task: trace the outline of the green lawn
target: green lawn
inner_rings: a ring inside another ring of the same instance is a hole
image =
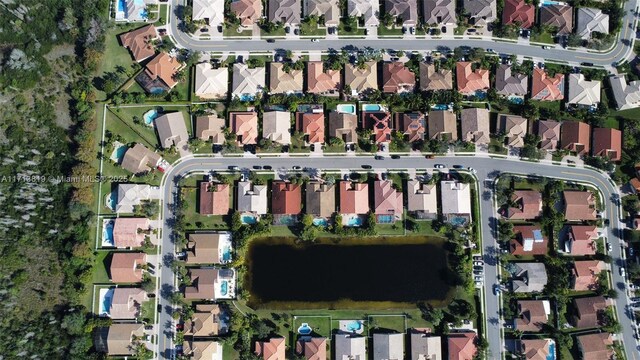
[[[157,22],[156,23],[157,26],[162,26],[166,25],[167,21],[166,22],[166,17],[168,5],[167,4],[163,4],[159,6],[159,18]]]
[[[489,151],[490,153],[507,155],[507,150],[502,143],[501,143],[496,139],[492,138],[490,141],[489,147]]]
[[[297,333],[297,329],[301,326],[302,323],[307,323],[313,330],[313,336],[320,336],[328,338],[331,338],[332,329],[331,320],[331,316],[322,315],[318,316],[308,315],[300,315],[302,316],[293,315],[293,321],[292,332]]]
[[[199,198],[198,200],[199,190],[194,187],[182,188],[183,195],[188,205],[184,212],[185,216],[184,222],[186,229],[213,230],[227,230],[228,228],[227,216],[218,215],[212,216],[207,216],[199,214]],[[230,204],[234,204],[234,187],[232,186],[230,190]]]
[[[543,31],[539,33],[537,31],[533,31],[531,35],[531,42],[537,42],[541,43],[554,44],[553,34],[551,34],[545,31]]]
[[[105,48],[104,53],[109,55],[103,56],[101,65],[96,73],[101,77],[106,73],[115,72],[119,69],[123,71],[120,74],[121,81],[119,85],[123,84],[141,67],[133,59],[129,51],[120,44],[118,39],[118,35],[143,26],[140,24],[113,24],[105,32]],[[97,94],[98,99],[104,99],[105,95],[103,91],[98,91]]]
[[[406,333],[405,322],[405,317],[402,315],[396,315],[378,316],[374,315],[368,317],[368,325],[371,331],[374,332],[378,329],[383,330],[393,330],[399,333]]]
[[[340,21],[338,28],[338,34],[341,35],[365,35],[365,29],[361,29],[356,26],[351,27],[348,32],[348,30],[343,21]]]
[[[110,284],[110,279],[108,275],[106,265],[107,267],[107,261],[111,252],[109,251],[97,251],[96,258],[95,256],[95,261],[92,273],[92,284]]]
[[[313,19],[311,19],[307,22],[302,22],[300,25],[300,34],[304,36],[323,36],[323,38],[326,34],[326,29],[324,28],[318,28],[318,22]]]
[[[402,28],[387,28],[384,26],[379,26],[378,29],[378,35],[383,36],[402,36]]]
[[[239,32],[238,31],[239,26],[237,25],[228,25],[230,26],[225,26],[223,30],[223,36],[226,37],[234,37],[249,36],[253,35],[251,30],[246,30]]]

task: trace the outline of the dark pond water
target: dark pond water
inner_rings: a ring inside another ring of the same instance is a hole
[[[257,240],[252,242],[246,261],[248,269],[245,283],[251,293],[251,302],[255,304],[271,302],[334,302],[339,300],[399,302],[442,301],[447,297],[451,288],[446,281],[447,266],[446,255],[442,240],[421,238],[419,242],[414,238],[410,244],[387,243],[376,245],[369,242],[365,245],[322,244],[303,247],[285,243],[270,244],[268,240]]]

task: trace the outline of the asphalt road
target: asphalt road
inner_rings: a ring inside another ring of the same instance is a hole
[[[526,43],[514,43],[503,40],[497,41],[487,38],[467,36],[463,38],[445,37],[438,39],[406,39],[402,38],[390,39],[349,39],[345,38],[327,40],[320,38],[318,42],[312,42],[308,39],[278,39],[271,43],[263,39],[247,39],[207,40],[194,39],[188,34],[183,32],[178,28],[180,22],[173,12],[170,18],[168,29],[179,47],[200,51],[213,51],[234,53],[238,52],[286,50],[297,51],[326,51],[330,49],[341,49],[345,47],[384,49],[422,51],[447,51],[462,46],[475,47],[494,50],[499,53],[510,54],[515,54],[536,59],[561,61],[574,65],[586,62],[601,66],[610,66],[614,63],[629,59],[633,54],[633,42],[635,38],[636,18],[635,11],[638,0],[629,0],[624,5],[625,16],[622,23],[621,35],[613,48],[605,53],[570,50],[559,47],[543,50],[540,45],[530,45]],[[172,9],[176,9],[183,0],[172,0]]]
[[[495,219],[495,213],[491,197],[483,196],[485,179],[492,179],[501,172],[507,172],[565,179],[593,184],[602,191],[605,200],[611,199],[613,194],[617,194],[617,189],[601,174],[593,170],[578,168],[569,168],[543,163],[534,163],[515,160],[478,157],[440,157],[430,160],[420,157],[405,157],[395,160],[388,158],[381,160],[361,156],[357,157],[281,158],[188,158],[183,160],[169,171],[164,177],[163,192],[166,200],[163,206],[162,256],[170,258],[175,254],[170,225],[173,218],[172,205],[175,201],[173,178],[195,172],[204,173],[214,170],[223,170],[232,165],[250,169],[255,165],[271,165],[274,170],[284,167],[288,169],[295,165],[327,170],[361,169],[362,164],[371,165],[373,169],[428,169],[438,162],[450,167],[455,164],[475,167],[479,181],[481,205],[481,222],[485,263],[485,291],[486,295],[485,314],[487,321],[486,337],[489,341],[489,358],[500,359],[503,352],[504,343],[500,334],[503,325],[499,315],[499,298],[492,292],[492,285],[496,283],[498,271],[495,254],[498,248],[492,229]],[[623,330],[622,340],[628,359],[638,359],[637,343],[633,336],[632,320],[625,311],[626,305],[630,302],[622,285],[626,282],[617,269],[625,260],[618,234],[622,230],[619,208],[607,200],[605,213],[612,225],[607,229],[607,237],[613,246],[611,256],[614,264],[612,274],[613,283],[620,296],[615,300],[617,315]],[[171,358],[173,345],[172,340],[174,325],[171,315],[170,295],[174,290],[174,275],[166,262],[160,272],[161,294],[158,298],[163,309],[159,317],[161,332],[158,347],[162,358]]]

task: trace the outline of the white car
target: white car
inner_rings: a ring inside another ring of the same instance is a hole
[[[625,275],[625,269],[624,267],[620,267],[620,270],[619,268],[620,275],[624,277]]]
[[[608,252],[611,252],[612,251],[612,247],[611,243],[607,242],[606,244]]]
[[[435,163],[434,168],[438,169],[442,169],[446,168],[446,166],[442,164],[436,164]]]
[[[473,169],[475,168],[470,167],[469,166],[467,170],[472,173],[475,174],[477,173],[477,170]]]
[[[312,41],[310,42],[318,42],[320,41],[316,38],[314,38],[310,40]]]
[[[481,276],[474,276],[474,281],[478,282],[482,282],[483,281],[483,277]]]
[[[481,261],[474,261],[473,264],[475,266],[482,266],[485,264]]]

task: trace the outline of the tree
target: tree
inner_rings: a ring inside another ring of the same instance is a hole
[[[140,205],[135,206],[135,211],[136,213],[140,213],[144,215],[148,218],[150,218],[154,217],[158,214],[159,210],[159,204],[157,201],[151,200],[142,200]]]

